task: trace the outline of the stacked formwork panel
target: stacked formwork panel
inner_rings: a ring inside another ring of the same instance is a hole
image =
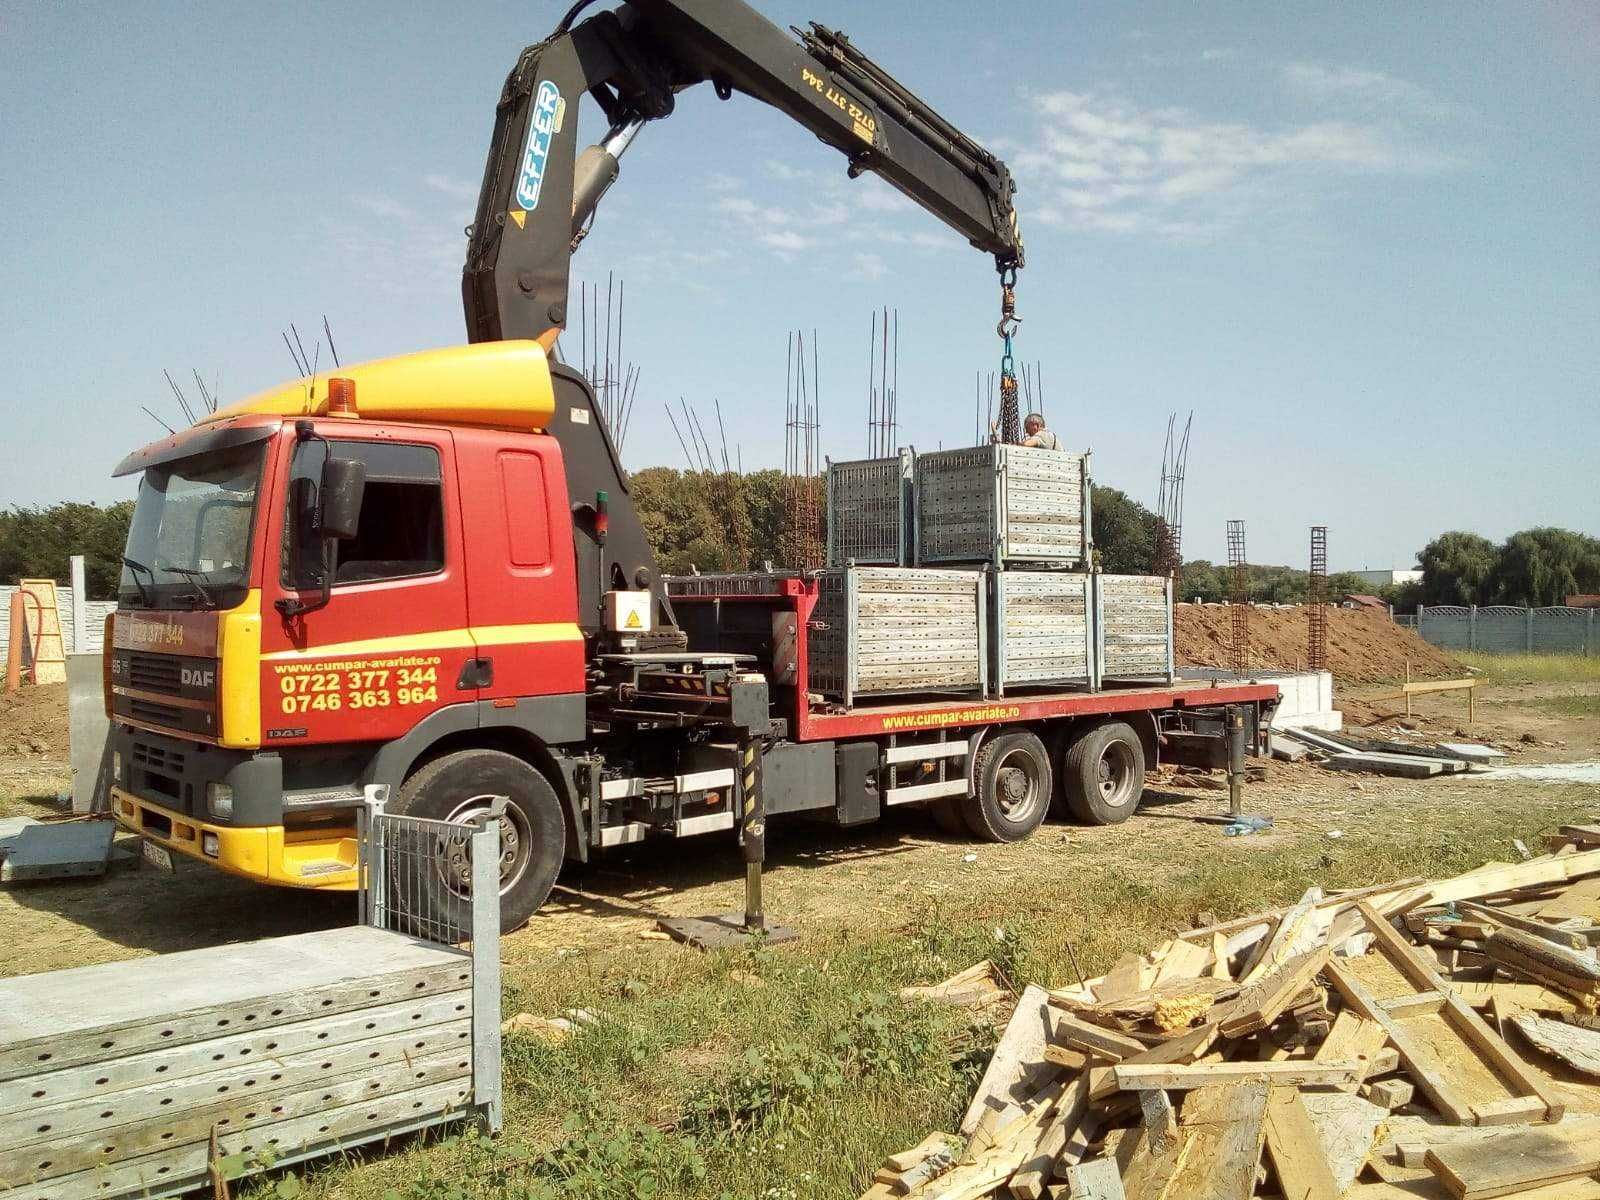
[[[902,582],[902,593],[946,572],[968,568],[983,571],[987,643],[983,686],[998,695],[1017,688],[1060,686],[1100,687],[1103,681],[1172,680],[1171,582],[1155,576],[1100,576],[1093,568],[1091,455],[1010,445],[989,445],[847,464],[829,472],[830,563],[913,561],[923,570]],[[831,678],[826,691],[839,696],[846,690],[843,680]],[[841,598],[838,618],[850,622],[852,612]],[[899,648],[915,653],[914,639],[901,638]],[[898,525],[891,528],[890,515],[898,507]],[[885,664],[877,664],[884,676],[896,674]]]
[[[986,602],[983,572],[850,566],[828,569],[819,576],[819,595],[810,633],[810,684],[816,690],[849,705],[860,695],[951,691],[984,693],[988,686]]]
[[[827,564],[839,568],[850,563],[907,566],[915,564],[914,452],[904,448],[898,457],[828,463],[826,478],[827,506]]]

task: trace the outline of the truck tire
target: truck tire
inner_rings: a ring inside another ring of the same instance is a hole
[[[549,896],[565,855],[565,829],[557,794],[543,774],[523,760],[502,751],[476,749],[453,752],[434,760],[406,780],[387,810],[396,814],[470,825],[488,810],[493,797],[509,798],[502,828],[500,916],[502,934],[523,925]],[[457,845],[439,840],[426,851],[439,861],[430,869],[419,870],[416,860],[395,859],[390,875],[398,890],[403,880],[411,894],[396,897],[404,907],[413,908],[421,920],[436,916],[459,930],[470,927],[470,885],[464,874],[467,864]]]
[[[962,812],[973,833],[984,840],[996,842],[1017,842],[1031,835],[1047,816],[1052,789],[1052,773],[1049,756],[1042,741],[1030,731],[999,732],[981,746],[974,767],[975,794],[964,798]]]
[[[1062,762],[1063,790],[1067,805],[1073,815],[1088,824],[1105,825],[1123,822],[1137,809],[1143,790],[1145,767],[1143,746],[1136,731],[1123,721],[1110,721],[1095,726],[1067,744]]]

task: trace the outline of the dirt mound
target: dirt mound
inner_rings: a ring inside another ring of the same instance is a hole
[[[66,683],[37,686],[26,685],[13,692],[0,691],[0,757],[42,757],[65,762],[69,755],[67,693]]]
[[[1373,611],[1332,608],[1328,615],[1328,665],[1337,680],[1349,683],[1367,683],[1404,678],[1408,658],[1414,678],[1456,676],[1465,672],[1461,664],[1443,651],[1422,640],[1413,630],[1395,624],[1387,615]],[[1251,607],[1249,618],[1249,661],[1251,666],[1294,670],[1304,669],[1307,646],[1307,612],[1303,606],[1284,608]],[[1174,617],[1175,657],[1180,666],[1231,666],[1231,614],[1227,605],[1177,604]]]

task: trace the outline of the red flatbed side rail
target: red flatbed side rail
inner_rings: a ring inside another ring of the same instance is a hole
[[[794,741],[869,737],[1059,718],[1276,701],[1280,690],[1273,684],[1225,684],[1204,679],[1147,687],[1116,687],[1096,692],[1075,691],[1016,696],[994,699],[956,697],[908,704],[889,699],[879,704],[859,704],[847,711],[828,711],[829,705],[813,706],[804,702],[809,690],[808,623],[817,601],[815,580],[779,577],[766,595],[730,592],[673,597],[674,604],[701,601],[763,603],[770,607],[793,608],[797,613],[795,710],[791,714]]]

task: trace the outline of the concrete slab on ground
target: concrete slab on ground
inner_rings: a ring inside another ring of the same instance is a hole
[[[1506,753],[1492,747],[1475,744],[1461,743],[1438,743],[1437,749],[1472,763],[1492,762],[1508,758]]]
[[[1444,764],[1438,759],[1410,758],[1398,755],[1353,752],[1346,754],[1333,754],[1326,760],[1325,765],[1334,769],[1378,774],[1417,779],[1432,777],[1444,773]]]
[[[11,844],[0,870],[0,882],[40,882],[49,880],[98,876],[106,872],[116,827],[109,819],[31,825],[23,830]]]

